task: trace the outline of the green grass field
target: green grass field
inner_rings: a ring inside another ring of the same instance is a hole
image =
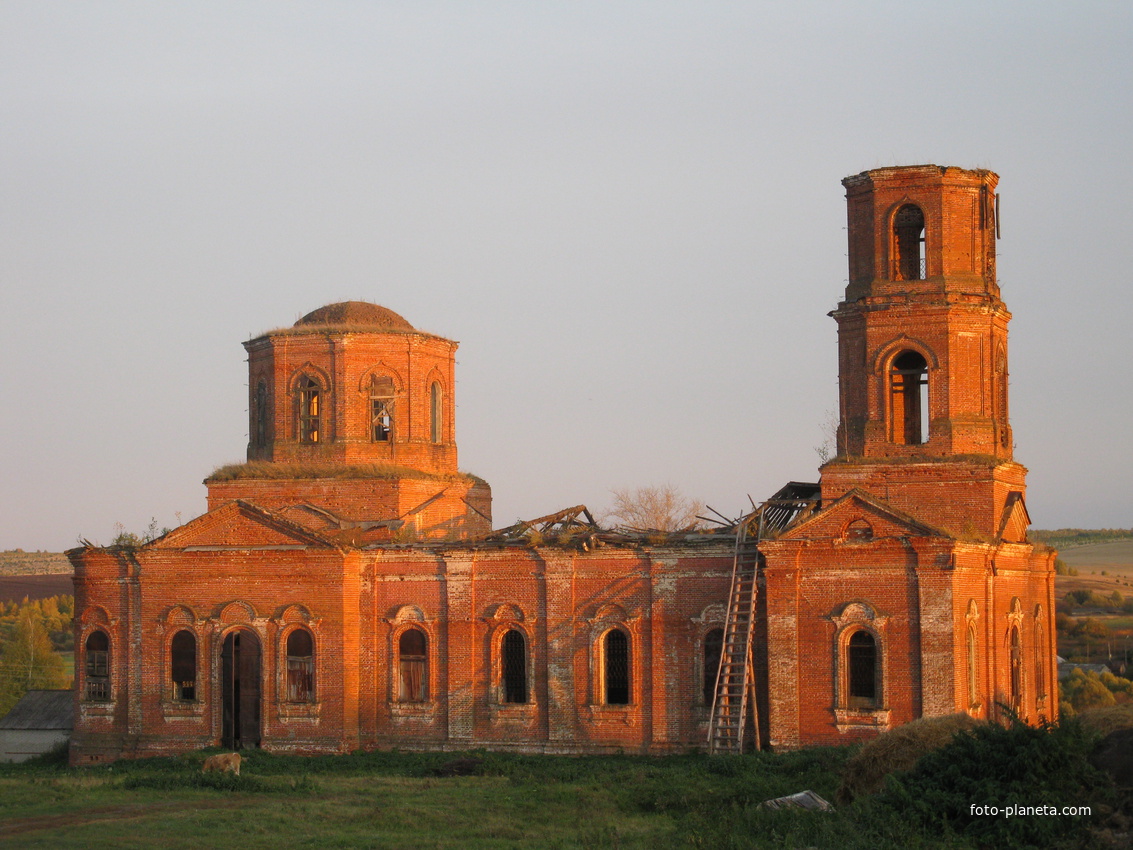
[[[252,753],[239,778],[200,773],[201,753],[175,759],[150,759],[85,769],[30,765],[0,767],[0,843],[29,848],[183,848],[236,847],[242,850],[287,847],[464,848],[685,847],[706,846],[729,813],[749,812],[760,800],[810,788],[832,798],[845,749],[824,749],[783,756],[634,758],[529,757],[480,753],[476,776],[441,777],[432,774],[455,758],[453,754],[373,754],[305,759]],[[772,846],[792,847],[803,832],[814,846],[856,846],[835,836],[852,834],[856,826],[843,814],[763,812]]]
[[[980,846],[945,830],[913,825],[906,816],[867,797],[829,812],[759,809],[760,801],[808,789],[834,801],[842,767],[855,748],[815,748],[781,755],[636,757],[557,757],[473,753],[475,775],[443,776],[436,774],[459,754],[361,753],[349,756],[302,758],[254,752],[245,761],[241,777],[201,773],[204,752],[73,770],[56,761],[0,766],[0,846],[27,848],[162,848],[166,850],[317,848],[711,848],[963,848]]]

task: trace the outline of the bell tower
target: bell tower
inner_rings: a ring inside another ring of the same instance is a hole
[[[823,468],[823,501],[861,485],[924,521],[956,531],[998,539],[1004,524],[1003,512],[1012,492],[1022,497],[1026,469],[1012,461],[1012,434],[1008,419],[1007,325],[1010,319],[996,282],[997,175],[989,171],[927,165],[875,169],[843,179],[848,205],[849,280],[844,299],[831,314],[839,326],[839,403],[838,456]]]

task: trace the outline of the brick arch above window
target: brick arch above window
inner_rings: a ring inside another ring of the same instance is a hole
[[[924,359],[930,372],[940,368],[939,361],[932,347],[922,340],[904,334],[900,334],[877,348],[870,360],[869,369],[874,373],[883,376],[887,374],[894,359],[906,351],[912,351],[921,355]]]
[[[287,625],[294,624],[311,624],[316,622],[310,611],[305,605],[298,603],[291,603],[277,610],[274,620],[279,624]]]
[[[398,624],[405,623],[425,623],[430,621],[423,609],[414,604],[404,604],[395,609],[387,619],[389,622]]]
[[[169,627],[191,627],[196,625],[199,621],[197,616],[189,606],[184,604],[175,604],[168,609],[163,618],[165,624]]]
[[[293,393],[298,391],[304,378],[312,379],[323,391],[329,391],[332,386],[331,377],[324,369],[308,361],[293,371],[288,382],[288,390]]]
[[[499,622],[522,622],[526,619],[523,610],[516,604],[508,602],[496,603],[498,604],[489,605],[485,611],[485,618]]]
[[[259,619],[255,608],[248,602],[241,600],[234,600],[221,605],[215,619],[224,626],[235,625],[248,625]]]
[[[368,398],[374,385],[374,379],[378,378],[379,382],[383,379],[388,379],[394,393],[399,394],[403,392],[405,383],[399,372],[383,363],[377,363],[363,371],[358,381],[357,390],[359,394]]]

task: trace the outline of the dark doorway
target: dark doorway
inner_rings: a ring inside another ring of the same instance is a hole
[[[223,711],[222,746],[233,750],[259,747],[260,743],[260,708],[261,656],[259,639],[252,632],[241,629],[228,634],[224,642],[222,652],[222,699]]]

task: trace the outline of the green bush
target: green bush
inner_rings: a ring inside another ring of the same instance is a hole
[[[1112,793],[1110,778],[1092,766],[1087,757],[1098,739],[1072,718],[1058,725],[1031,727],[1017,721],[1006,727],[988,724],[957,735],[950,744],[922,758],[911,772],[892,777],[877,802],[925,829],[955,833],[983,847],[1051,847],[1084,827],[1089,818],[1062,815],[1009,817],[1004,814],[1008,806],[1090,806],[1095,814]],[[978,807],[995,807],[999,814],[986,813]]]

